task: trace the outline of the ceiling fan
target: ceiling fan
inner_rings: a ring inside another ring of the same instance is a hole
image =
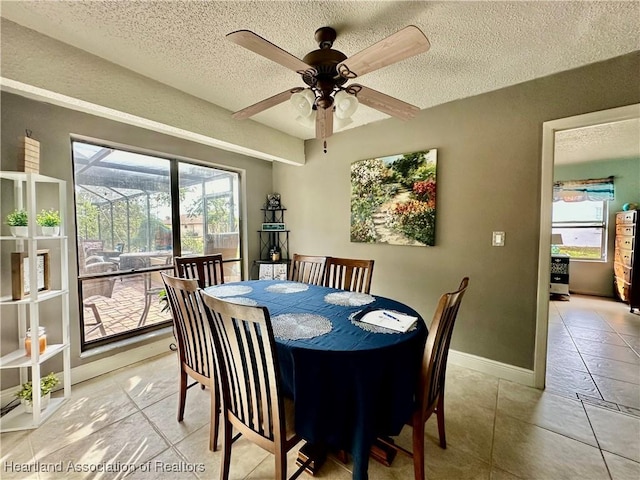
[[[330,27],[321,27],[314,34],[320,48],[310,52],[301,60],[249,30],[239,30],[226,35],[229,40],[300,74],[307,87],[294,87],[234,113],[232,117],[236,119],[245,119],[288,100],[292,100],[295,108],[305,116],[313,112],[315,117],[316,138],[325,140],[326,153],[326,138],[333,134],[333,112],[338,119],[345,118],[354,111],[358,101],[370,107],[403,120],[412,119],[420,108],[359,84],[344,85],[350,80],[365,74],[427,51],[431,47],[428,39],[418,27],[410,25],[350,57],[332,47],[337,35],[336,30]]]

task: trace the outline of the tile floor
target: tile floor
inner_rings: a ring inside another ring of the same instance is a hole
[[[616,370],[617,362],[636,366],[640,337],[640,317],[628,315],[625,308],[608,301],[592,303],[586,298],[572,296],[571,302],[553,303],[550,328],[550,387],[544,392],[456,366],[449,366],[447,390],[447,425],[448,449],[438,448],[436,423],[433,418],[427,425],[427,478],[431,480],[595,479],[612,480],[638,480],[640,476],[640,417],[636,416],[638,379],[632,368]],[[71,400],[45,424],[35,431],[5,433],[0,436],[0,478],[5,479],[156,479],[213,479],[219,476],[220,453],[208,452],[207,392],[196,389],[189,390],[184,423],[176,422],[176,359],[172,353],[74,386]],[[264,480],[273,478],[273,461],[270,455],[241,438],[232,449],[231,479]],[[408,458],[399,455],[389,468],[370,461],[370,480],[409,480],[413,478],[412,465]],[[350,467],[330,458],[316,477],[334,480],[350,480]],[[65,472],[17,472],[15,467],[35,461],[42,467],[46,465],[61,466]],[[397,441],[410,446],[410,429],[406,427]],[[587,353],[578,353],[581,344],[591,346]],[[121,471],[104,473],[91,470],[109,468]],[[143,466],[136,471],[126,472],[133,465]],[[580,379],[573,383],[562,382],[573,377]],[[606,346],[599,350],[595,349],[593,342]],[[290,454],[290,466],[296,454]]]

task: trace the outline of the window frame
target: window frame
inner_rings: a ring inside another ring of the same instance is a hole
[[[592,200],[592,202],[601,202],[603,211],[603,221],[553,221],[553,212],[552,215],[552,223],[551,228],[552,234],[556,233],[556,229],[578,229],[585,228],[601,230],[601,258],[590,258],[574,256],[569,253],[564,253],[569,256],[571,261],[575,261],[601,263],[606,263],[608,255],[608,244],[609,230],[608,223],[609,215],[609,200]],[[562,201],[552,203],[552,209],[555,204]]]
[[[152,332],[165,329],[173,323],[170,319],[165,321],[130,329],[113,335],[87,341],[84,332],[85,328],[84,321],[85,315],[82,296],[82,282],[103,277],[113,277],[117,279],[132,274],[132,271],[117,271],[107,274],[80,274],[80,259],[78,239],[78,216],[76,190],[76,163],[74,153],[74,143],[81,143],[141,155],[158,158],[169,162],[169,178],[170,184],[172,240],[173,239],[172,258],[182,254],[181,235],[180,210],[180,172],[180,164],[188,164],[200,167],[224,171],[237,175],[238,203],[238,224],[239,246],[237,258],[223,260],[223,263],[239,263],[240,279],[244,280],[247,269],[243,246],[246,233],[243,228],[244,223],[242,216],[246,193],[243,178],[243,170],[217,164],[210,164],[200,161],[123,145],[113,142],[90,139],[83,137],[71,136],[70,141],[73,194],[73,211],[75,226],[76,273],[78,293],[78,323],[80,330],[80,352],[85,353],[92,350],[133,338],[146,336]],[[170,266],[163,265],[136,269],[135,274],[149,275],[155,272],[166,271],[173,268],[173,261]]]

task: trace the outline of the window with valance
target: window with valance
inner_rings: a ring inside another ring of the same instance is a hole
[[[607,201],[614,200],[614,177],[611,176],[606,178],[581,180],[560,181],[554,182],[553,195],[553,201],[577,202],[586,201]]]
[[[573,259],[597,261],[606,261],[607,251],[607,236],[608,202],[614,199],[614,177],[583,180],[559,181],[554,183],[553,196],[553,209],[552,232],[555,240],[551,250],[567,255]]]

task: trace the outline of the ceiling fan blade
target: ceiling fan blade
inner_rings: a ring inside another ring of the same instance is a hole
[[[254,104],[232,114],[232,118],[242,120],[247,118],[286,101],[295,93],[304,89],[300,87],[296,87],[285,91]]]
[[[331,136],[333,132],[333,106],[328,108],[318,108],[316,116],[316,139],[325,139]]]
[[[363,104],[403,120],[408,120],[413,118],[421,110],[415,106],[370,88],[357,84],[352,84],[347,90],[348,93],[355,94],[358,100]]]
[[[338,66],[338,73],[346,78],[353,78],[362,76],[367,73],[387,66],[426,51],[430,48],[430,44],[427,38],[419,28],[413,25],[409,25],[401,30],[378,42],[348,58]]]
[[[297,72],[305,71],[311,68],[308,64],[256,34],[248,30],[240,30],[225,35],[229,40],[281,65]]]

